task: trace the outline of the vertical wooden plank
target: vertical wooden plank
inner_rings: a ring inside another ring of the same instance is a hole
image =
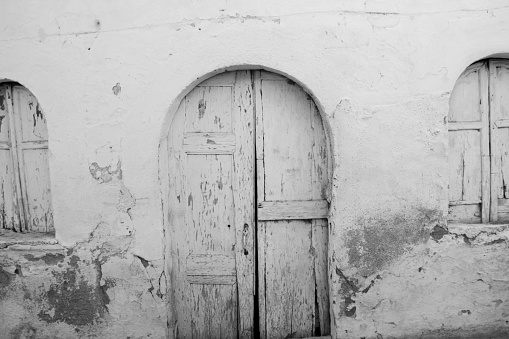
[[[266,291],[266,338],[275,338],[308,337],[313,336],[314,325],[315,297],[314,260],[310,245],[311,231],[311,222],[298,220],[288,221],[266,221],[266,275],[265,279]]]
[[[328,223],[327,219],[317,219],[312,221],[312,253],[314,257],[315,298],[315,328],[314,335],[319,335],[330,334],[329,290],[328,279]],[[311,128],[313,132],[312,163],[313,161],[312,174],[312,196],[314,200],[327,199],[329,182],[328,165],[327,142],[324,126],[318,110],[314,103],[311,99],[309,102],[311,119]]]
[[[310,161],[313,143],[313,134],[311,127],[308,96],[300,87],[293,83],[285,81],[262,80],[263,99],[264,149],[265,175],[265,193],[266,201],[285,200],[309,200],[312,195],[311,174],[313,163]]]
[[[236,240],[236,257],[239,304],[239,338],[253,338],[254,299],[255,289],[254,281],[255,277],[254,267],[255,263],[254,237],[256,228],[254,211],[255,207],[255,168],[256,164],[254,150],[255,145],[254,122],[254,96],[250,71],[240,71],[236,73],[234,91],[233,112],[236,140],[236,149],[234,157],[235,171],[234,189]]]
[[[482,125],[481,134],[481,183],[481,223],[489,223],[490,207],[490,195],[491,187],[490,178],[491,174],[490,159],[490,123],[489,94],[488,87],[489,83],[488,78],[488,67],[487,63],[483,63],[480,67],[479,72],[480,100],[479,102]]]
[[[500,105],[500,99],[503,94],[500,92],[498,74],[498,67],[490,61],[489,66],[489,74],[490,114],[490,125],[491,133],[490,137],[491,147],[491,193],[490,216],[490,222],[498,222],[498,199],[500,194],[503,190],[502,177],[502,154],[501,144],[502,142],[500,132],[496,124],[497,120],[501,118]]]
[[[166,285],[166,290],[163,292],[165,296],[166,312],[167,319],[166,330],[168,339],[175,339],[176,337],[175,329],[174,325],[176,321],[175,307],[174,282],[172,279],[171,274],[174,270],[173,259],[171,253],[172,248],[170,245],[171,230],[169,226],[170,198],[170,188],[169,167],[170,167],[168,143],[168,135],[161,140],[159,147],[158,159],[159,163],[159,180],[161,192],[161,199],[163,218],[163,235],[164,247],[163,251],[164,268],[163,272]]]
[[[256,181],[257,196],[256,204],[265,201],[265,181],[264,158],[264,141],[263,116],[262,93],[262,89],[260,77],[260,71],[253,71],[253,87],[255,102],[255,118],[256,126],[255,133],[256,135],[255,148],[257,176]],[[260,338],[266,338],[266,309],[265,282],[266,268],[265,264],[266,240],[266,222],[257,221],[257,243],[258,287],[257,291],[258,309],[258,327]]]
[[[264,146],[263,117],[262,92],[262,88],[260,76],[260,71],[253,71],[253,87],[255,102],[255,111],[256,133],[256,160],[264,160]],[[260,183],[257,182],[257,187],[262,193],[264,190],[264,184],[260,188]]]
[[[25,180],[26,198],[25,202],[27,213],[27,220],[31,231],[40,232],[48,232],[53,231],[53,218],[50,181],[49,182],[48,150],[44,148],[37,148],[35,149],[22,149],[24,171],[26,174]]]
[[[186,258],[189,253],[189,244],[186,220],[187,197],[185,188],[186,176],[186,164],[187,158],[182,148],[182,144],[185,122],[185,100],[182,100],[170,126],[168,137],[167,149],[168,157],[168,172],[166,173],[168,182],[168,206],[167,219],[168,217],[167,237],[171,266],[168,267],[170,279],[170,305],[167,306],[172,309],[168,312],[174,316],[169,319],[169,332],[174,334],[174,338],[183,337],[190,337],[192,332],[190,323],[191,315],[190,307],[188,305],[186,293],[189,293],[190,286],[186,280]]]
[[[266,222],[257,222],[257,238],[258,272],[258,288],[257,292],[258,304],[258,327],[260,338],[263,339],[267,337],[266,329],[267,325],[266,321],[267,317],[266,310],[266,276],[267,272],[266,265],[267,237],[266,239]]]
[[[13,90],[9,87],[6,91],[6,106],[9,120],[9,124],[12,162],[13,166],[13,175],[16,192],[16,203],[19,216],[19,227],[18,231],[24,232],[28,231],[27,212],[26,204],[24,202],[24,196],[22,188],[24,181],[24,171],[19,159],[20,151],[17,143],[22,141],[20,139],[21,137],[20,128],[18,127],[19,123],[16,119],[16,115],[13,103],[14,98],[13,97]]]
[[[326,219],[317,219],[312,221],[312,246],[314,258],[315,297],[316,302],[315,309],[315,330],[314,335],[319,335],[330,334],[330,324],[329,295],[328,272],[328,260],[327,256],[328,250],[328,227]]]
[[[5,84],[1,84],[0,87],[0,144],[6,147],[10,147],[10,139],[9,130],[10,132],[9,126],[10,122],[9,121],[9,115],[7,109],[7,104],[8,96],[7,92],[11,86]]]
[[[0,228],[9,229],[20,230],[20,224],[18,206],[18,199],[16,190],[15,175],[13,164],[12,152],[10,134],[10,122],[9,113],[7,107],[8,93],[10,86],[3,83],[0,87]]]
[[[177,338],[197,338],[226,339],[237,339],[237,308],[236,301],[237,293],[235,285],[222,285],[220,289],[217,285],[198,285],[192,284],[189,291],[191,300],[193,300],[193,306],[191,322],[191,336],[180,336]]]
[[[509,121],[509,61],[500,59],[490,60],[489,66],[490,70],[490,87],[491,103],[490,107],[493,126],[491,142],[492,142],[492,159],[497,167],[492,168],[492,172],[496,172],[492,179],[492,192],[493,196],[492,203],[496,207],[492,207],[492,213],[497,216],[492,222],[507,222],[509,219],[507,215],[498,211],[498,207],[504,204],[505,200],[509,198],[509,133],[509,129],[506,122]]]
[[[14,176],[12,166],[12,157],[10,149],[0,149],[0,228],[19,230],[19,222],[18,211],[16,203],[17,199],[14,182]]]
[[[450,151],[449,162],[449,201],[481,201],[482,179],[481,175],[482,171],[481,162],[481,135],[480,131],[474,130],[462,130],[458,131],[449,131],[449,147]]]

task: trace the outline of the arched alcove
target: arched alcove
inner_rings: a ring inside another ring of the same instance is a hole
[[[160,177],[162,186],[167,269],[170,277],[169,320],[170,332],[179,338],[196,337],[249,338],[259,334],[261,338],[280,336],[306,337],[330,334],[328,259],[328,227],[331,162],[329,139],[319,109],[311,96],[292,80],[272,72],[244,69],[224,72],[202,81],[184,93],[169,122],[160,145]]]
[[[509,143],[509,59],[490,58],[478,61],[470,65],[459,77],[451,94],[448,120],[449,140],[449,223],[479,224],[496,223],[507,223],[509,219],[509,190],[506,183],[509,176],[509,162],[507,158]]]
[[[40,107],[37,99],[29,90],[18,83],[12,82],[1,82],[0,87],[0,163],[2,167],[0,171],[0,215],[0,228],[14,231],[19,233],[32,232],[54,232],[48,157],[48,133],[45,115]]]

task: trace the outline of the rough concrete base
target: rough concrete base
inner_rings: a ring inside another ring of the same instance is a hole
[[[435,227],[430,241],[426,244],[418,246],[382,271],[361,281],[349,279],[347,283],[352,284],[356,292],[350,295],[351,302],[347,305],[346,316],[342,317],[337,325],[338,338],[509,338],[509,229],[505,226],[486,226],[450,226],[449,228]]]
[[[94,240],[79,244],[72,249],[65,249],[50,239],[47,243],[39,239],[10,243],[4,240],[0,254],[0,327],[0,338],[162,338],[166,337],[165,294],[165,283],[162,271],[162,262],[151,262],[130,253],[130,236],[111,238],[97,236],[101,231],[100,225],[93,234],[97,237],[90,239],[102,239],[100,243]]]

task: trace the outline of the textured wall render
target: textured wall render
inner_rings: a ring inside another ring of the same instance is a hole
[[[455,233],[443,223],[447,208],[447,137],[445,121],[449,95],[459,74],[472,62],[496,53],[509,53],[509,6],[506,0],[409,2],[400,0],[380,1],[207,1],[49,1],[4,1],[0,15],[0,77],[21,83],[36,95],[48,121],[51,177],[57,245],[8,243],[0,251],[0,337],[165,337],[166,325],[166,278],[158,148],[181,98],[200,80],[228,67],[262,67],[285,74],[308,90],[320,108],[331,136],[333,167],[330,264],[333,327],[338,338],[471,337],[505,337],[508,331],[507,240],[504,229],[495,231],[499,240],[482,242]],[[442,239],[429,238],[437,224],[444,229]],[[77,307],[86,298],[91,307]]]

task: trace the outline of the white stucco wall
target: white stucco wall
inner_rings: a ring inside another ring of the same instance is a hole
[[[0,77],[21,83],[34,93],[46,114],[50,140],[50,165],[56,237],[61,244],[69,248],[86,241],[99,225],[106,225],[112,234],[132,235],[129,252],[162,266],[164,245],[160,188],[158,174],[158,145],[169,125],[176,105],[193,86],[216,71],[232,67],[262,67],[282,73],[297,81],[314,97],[329,127],[334,163],[331,248],[331,270],[338,266],[346,276],[362,281],[386,269],[414,247],[423,243],[422,226],[426,232],[443,219],[447,211],[447,136],[444,122],[448,109],[448,98],[459,75],[472,62],[494,54],[509,53],[509,2],[505,0],[472,1],[452,0],[405,1],[401,0],[351,1],[318,0],[314,1],[134,1],[29,1],[3,1],[0,13]],[[341,337],[376,336],[376,326],[361,326],[363,321],[342,316],[341,278],[334,274],[332,287],[334,326]],[[100,166],[115,165],[120,160],[123,177],[101,184],[90,175],[89,166],[95,162]],[[409,326],[383,328],[391,335],[404,335],[413,329]],[[128,204],[131,216],[127,216],[120,188],[136,199]],[[369,237],[380,237],[380,247],[388,246],[387,251],[370,245]]]

